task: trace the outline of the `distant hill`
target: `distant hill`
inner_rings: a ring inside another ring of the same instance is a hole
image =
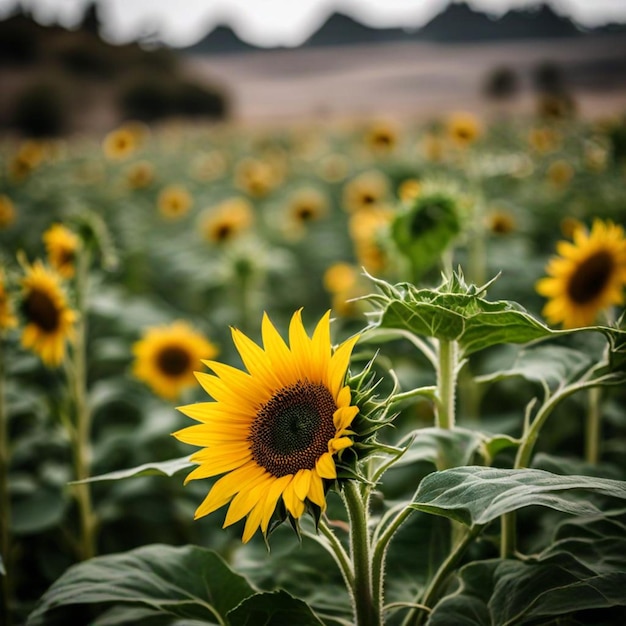
[[[192,54],[237,53],[258,50],[261,49],[240,39],[231,27],[227,25],[218,25],[203,38],[199,41],[191,46],[185,48],[185,52]]]
[[[496,41],[521,39],[577,37],[589,34],[626,33],[626,24],[611,24],[600,28],[583,30],[569,18],[556,12],[549,4],[540,3],[533,7],[510,10],[499,18],[473,9],[464,2],[450,2],[442,11],[419,29],[408,30],[400,27],[390,28],[372,28],[352,17],[339,12],[332,13],[320,27],[302,44],[300,48],[407,41],[465,42],[474,41]],[[197,54],[209,53],[214,54],[266,50],[242,41],[230,27],[221,25],[217,27],[197,43],[185,49],[188,53]]]
[[[382,42],[399,41],[408,40],[414,38],[407,31],[399,27],[393,28],[372,28],[345,14],[334,12],[327,19],[300,47],[307,47],[333,45],[368,44]]]

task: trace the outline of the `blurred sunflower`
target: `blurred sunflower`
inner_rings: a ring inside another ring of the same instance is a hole
[[[386,176],[382,173],[376,170],[370,170],[362,173],[353,178],[344,185],[343,192],[343,206],[346,211],[351,212],[356,212],[361,210],[374,208],[381,205],[387,198],[389,194],[389,182]]]
[[[567,186],[574,176],[574,168],[566,161],[561,159],[550,164],[547,171],[547,178],[551,185],[558,189],[561,189]]]
[[[397,192],[399,197],[401,201],[406,202],[410,201],[418,197],[421,192],[422,188],[422,184],[418,179],[414,178],[409,178],[402,181],[399,186]]]
[[[358,303],[352,300],[357,297],[367,295],[360,282],[360,274],[358,268],[351,264],[343,262],[337,262],[326,269],[323,276],[323,284],[325,289],[331,296],[331,302],[332,310],[339,315],[344,316],[354,315],[359,309]]]
[[[445,144],[440,134],[433,132],[429,132],[423,137],[421,144],[421,149],[426,159],[430,161],[437,162],[441,161],[443,159],[445,150]]]
[[[287,208],[288,214],[288,218],[285,225],[288,234],[297,237],[302,235],[307,224],[317,220],[324,216],[328,209],[328,204],[327,199],[323,193],[317,189],[312,187],[304,187],[294,192],[289,199]]]
[[[560,134],[555,129],[543,126],[531,129],[528,138],[529,143],[532,149],[537,152],[543,154],[557,149],[561,142]]]
[[[459,147],[464,148],[475,142],[482,132],[481,124],[475,116],[469,113],[459,112],[450,116],[447,122],[447,133],[452,142]]]
[[[591,232],[584,228],[577,228],[573,234],[573,242],[559,241],[556,248],[560,256],[551,258],[546,268],[547,276],[536,283],[536,291],[549,299],[542,312],[548,321],[553,324],[561,324],[566,328],[575,328],[593,324],[599,312],[613,305],[624,303],[623,287],[626,283],[626,240],[623,227],[596,219],[592,226]]]
[[[501,210],[492,210],[486,217],[486,225],[488,230],[495,235],[506,235],[514,231],[516,227],[516,223],[514,217],[509,211]]]
[[[355,255],[359,265],[364,267],[370,273],[377,274],[385,269],[388,255],[382,244],[384,237],[394,217],[394,212],[385,206],[358,211],[350,216],[349,225],[349,233],[353,242]]]
[[[139,141],[136,133],[131,128],[121,127],[108,133],[105,137],[102,145],[105,156],[109,159],[114,160],[122,160],[127,158],[137,149]]]
[[[195,372],[201,365],[201,359],[211,359],[219,353],[216,346],[185,322],[179,321],[168,325],[148,328],[141,339],[134,344],[132,349],[134,354],[133,374],[140,380],[149,385],[156,394],[168,400],[173,400],[179,397],[183,390],[195,385]]]
[[[38,167],[46,159],[46,152],[45,145],[41,142],[33,140],[25,140],[19,147],[16,153],[9,162],[9,175],[13,180],[20,181],[25,178]]]
[[[214,150],[208,153],[198,155],[192,163],[192,175],[198,179],[204,181],[213,181],[223,177],[226,173],[228,168],[228,160],[222,151],[218,150]]]
[[[1,267],[0,270],[0,335],[4,330],[16,327],[17,325],[17,317],[14,315],[12,303],[6,288],[6,279],[4,271]]]
[[[173,433],[180,441],[203,447],[190,458],[199,465],[187,477],[186,481],[225,474],[216,481],[195,514],[196,520],[231,502],[223,526],[228,526],[247,516],[242,541],[247,543],[259,527],[265,535],[277,507],[296,520],[303,516],[308,503],[322,510],[326,508],[326,482],[337,478],[334,456],[353,444],[349,428],[358,411],[358,406],[351,406],[351,392],[345,381],[351,352],[358,337],[345,341],[332,353],[330,337],[330,311],[322,317],[311,338],[306,334],[299,309],[291,318],[288,347],[267,316],[263,317],[262,329],[263,349],[236,328],[232,330],[233,339],[248,373],[215,361],[206,363],[216,375],[197,373],[200,384],[216,401],[186,405],[178,410],[201,423]]]
[[[250,157],[246,157],[239,162],[235,167],[234,173],[236,185],[251,196],[257,198],[265,197],[278,183],[275,170],[268,161],[257,159]]]
[[[345,180],[350,170],[350,161],[345,155],[334,153],[325,156],[319,161],[318,170],[318,174],[325,182],[332,183],[336,183]]]
[[[76,234],[61,224],[53,224],[43,235],[43,240],[51,267],[55,269],[62,278],[70,278],[74,276],[76,255],[80,247],[80,239]]]
[[[154,166],[148,161],[138,161],[138,162],[131,164],[126,171],[126,182],[129,188],[134,189],[142,189],[148,187],[152,182],[154,178]]]
[[[0,230],[8,228],[15,222],[16,216],[15,206],[12,200],[6,194],[0,194]]]
[[[175,220],[180,218],[187,214],[193,203],[193,199],[190,193],[181,185],[170,185],[161,190],[157,199],[157,204],[159,212],[164,218],[171,220]]]
[[[201,216],[199,226],[200,231],[204,238],[211,242],[220,244],[231,240],[236,237],[251,226],[254,220],[252,205],[244,198],[233,197],[225,200],[216,205],[205,210]]]
[[[48,269],[39,260],[26,269],[26,274],[21,281],[22,289],[20,310],[25,322],[21,340],[22,346],[38,354],[45,365],[55,367],[61,364],[64,357],[66,340],[73,340],[76,313],[68,307],[65,295],[61,287],[60,278],[57,273]]]
[[[383,155],[393,152],[397,146],[398,142],[398,130],[392,123],[382,121],[373,124],[368,128],[365,137],[365,141],[368,148],[374,153]]]

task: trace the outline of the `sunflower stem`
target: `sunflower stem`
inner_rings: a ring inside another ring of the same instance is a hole
[[[458,348],[456,341],[440,339],[438,343],[437,391],[437,402],[436,421],[435,425],[439,428],[450,430],[454,428],[455,424],[455,405],[457,378]]]
[[[71,391],[73,396],[75,412],[75,435],[73,439],[73,448],[76,479],[81,482],[89,477],[89,471],[91,448],[90,442],[91,420],[90,408],[87,401],[86,340],[86,298],[87,282],[90,265],[90,253],[85,248],[78,256],[77,260],[75,288],[76,292],[76,306],[78,314],[75,331],[75,338],[73,354],[73,374],[71,378]],[[75,486],[80,522],[80,558],[85,561],[95,555],[95,518],[92,508],[89,484],[79,482]]]
[[[354,574],[349,556],[336,535],[323,518],[319,520],[318,528],[322,535],[327,539],[327,543],[322,542],[319,538],[314,535],[313,536],[333,557],[338,565],[344,579],[346,586],[350,591],[354,586]]]
[[[601,424],[601,413],[600,409],[601,389],[597,387],[588,390],[588,405],[585,426],[585,460],[589,463],[594,465],[598,463],[600,454]]]
[[[4,336],[0,331],[0,554],[4,571],[0,576],[2,588],[2,603],[0,613],[0,623],[10,626],[12,622],[11,614],[12,588],[12,570],[10,549],[11,545],[10,526],[10,495],[8,483],[9,464],[8,419],[5,400],[5,371],[4,348]]]
[[[344,485],[343,494],[350,521],[350,534],[351,556],[354,574],[354,583],[351,591],[355,614],[355,626],[382,626],[382,599],[379,594],[373,594],[372,566],[370,538],[368,524],[368,491],[362,492],[354,481],[349,480]]]

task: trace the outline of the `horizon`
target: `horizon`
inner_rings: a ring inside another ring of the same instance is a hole
[[[419,29],[457,0],[427,0],[417,6],[410,0],[306,0],[293,7],[288,0],[268,0],[251,6],[246,0],[217,0],[209,5],[203,0],[185,0],[186,11],[176,11],[167,0],[109,0],[105,3],[97,1],[102,37],[112,43],[125,43],[129,41],[145,39],[147,33],[155,33],[159,42],[175,48],[194,45],[220,26],[228,27],[245,43],[259,47],[298,47],[313,34],[335,13],[346,15],[371,28],[403,28],[410,31]],[[596,0],[591,7],[587,0],[469,0],[462,2],[474,10],[498,17],[513,9],[528,9],[548,5],[558,14],[567,17],[579,26],[591,28],[610,23],[626,23],[626,3],[621,0]],[[90,0],[0,0],[0,18],[6,17],[20,7],[30,12],[37,21],[43,24],[57,24],[70,28],[79,23]]]

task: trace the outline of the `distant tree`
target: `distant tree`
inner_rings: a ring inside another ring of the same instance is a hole
[[[517,74],[513,69],[507,66],[495,67],[488,75],[484,85],[484,92],[486,96],[495,100],[504,100],[512,97],[519,91],[519,83]]]
[[[87,6],[84,12],[82,21],[80,26],[81,30],[91,33],[95,35],[99,35],[101,23],[99,15],[99,6],[97,0],[92,0]]]
[[[558,93],[563,92],[565,88],[563,75],[561,69],[556,63],[549,61],[544,61],[534,68],[532,77],[533,85],[538,92],[547,93]]]

